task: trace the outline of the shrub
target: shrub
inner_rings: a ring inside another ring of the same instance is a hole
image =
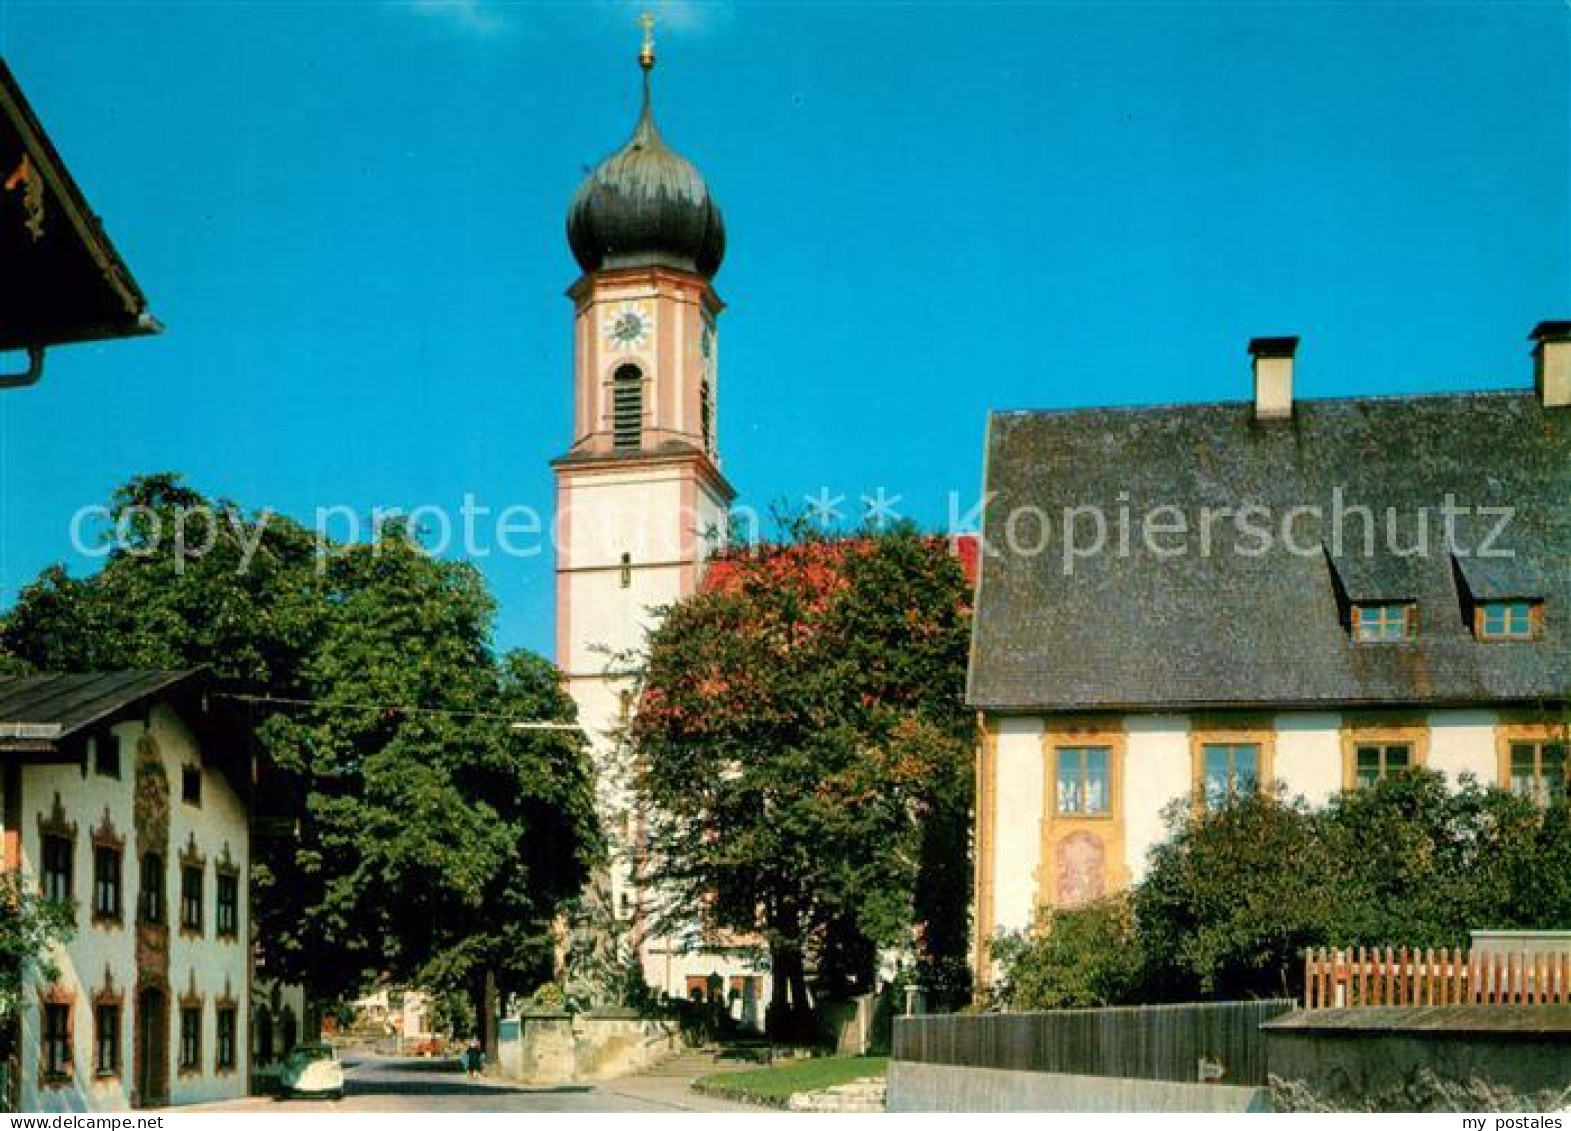
[[[1072,909],[1044,910],[1034,935],[1008,934],[998,937],[991,950],[1005,974],[994,988],[995,1003],[1007,1009],[1039,1010],[1121,1004],[1133,997],[1142,972],[1129,900],[1124,896],[1115,896]]]
[[[1571,804],[1562,798],[1547,808],[1465,777],[1451,789],[1442,774],[1415,768],[1372,787],[1345,793],[1318,810],[1277,790],[1238,796],[1199,811],[1180,801],[1168,810],[1169,839],[1151,851],[1145,876],[1126,898],[1047,913],[1033,937],[1005,936],[993,948],[1002,970],[993,1003],[1012,1009],[1038,1009],[1131,1002],[1300,995],[1304,952],[1308,947],[1373,945],[1466,946],[1472,929],[1551,929],[1571,923]]]

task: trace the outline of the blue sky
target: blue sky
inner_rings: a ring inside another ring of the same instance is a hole
[[[1247,337],[1300,332],[1300,395],[1326,396],[1521,386],[1530,381],[1526,333],[1537,319],[1571,316],[1571,12],[1562,4],[659,4],[657,110],[666,138],[703,169],[727,216],[721,439],[726,470],[748,501],[762,506],[827,489],[854,499],[883,485],[915,518],[941,525],[951,490],[975,501],[985,414],[994,409],[1242,398],[1248,392]],[[0,394],[0,605],[51,560],[70,561],[69,517],[135,473],[179,469],[200,489],[310,520],[317,506],[385,507],[551,505],[549,461],[569,442],[572,262],[561,231],[565,206],[583,171],[625,140],[637,111],[636,4],[0,3],[0,48],[168,328],[159,339],[60,349],[39,388]],[[550,554],[480,561],[500,602],[497,643],[548,650],[553,636]]]

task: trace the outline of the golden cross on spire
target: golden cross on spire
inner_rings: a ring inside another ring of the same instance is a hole
[[[638,18],[643,28],[643,40],[639,58],[640,65],[647,71],[653,67],[655,60],[653,28],[654,29],[655,17],[651,12],[646,11]]]

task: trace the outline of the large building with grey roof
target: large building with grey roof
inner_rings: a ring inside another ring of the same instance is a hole
[[[1294,400],[1295,338],[1253,340],[1254,399],[1235,403],[993,414],[986,439],[986,514],[967,696],[980,715],[976,844],[976,966],[983,981],[989,973],[988,943],[997,932],[1030,927],[1042,907],[1073,906],[1139,880],[1150,849],[1167,835],[1163,813],[1176,798],[1201,804],[1228,791],[1277,783],[1315,802],[1419,764],[1544,799],[1566,792],[1567,748],[1562,719],[1571,684],[1571,322],[1542,322],[1533,332],[1534,388],[1473,394]]]

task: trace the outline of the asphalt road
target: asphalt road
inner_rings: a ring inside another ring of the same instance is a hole
[[[761,1109],[712,1100],[689,1090],[691,1079],[717,1070],[707,1058],[683,1056],[650,1072],[595,1084],[548,1087],[531,1087],[487,1079],[471,1080],[451,1061],[389,1058],[362,1054],[346,1054],[346,1097],[341,1101],[295,1099],[283,1101],[262,1097],[186,1110],[241,1111],[450,1112],[454,1113],[756,1111]]]

